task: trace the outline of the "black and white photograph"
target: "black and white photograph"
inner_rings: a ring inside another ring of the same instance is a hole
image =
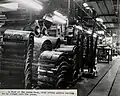
[[[47,96],[48,92],[49,96],[120,96],[120,45],[120,0],[0,0],[0,95],[5,96],[41,96]],[[29,90],[35,90],[33,92]]]

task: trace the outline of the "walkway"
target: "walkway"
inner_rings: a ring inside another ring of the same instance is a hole
[[[88,78],[84,78],[84,79],[81,83],[81,81],[77,83],[75,87],[78,89],[78,96],[120,96],[120,56],[118,57],[114,57],[112,62],[108,63],[110,64],[104,63],[98,64],[98,68],[97,66],[99,72],[98,73],[99,76],[95,78],[92,79]]]

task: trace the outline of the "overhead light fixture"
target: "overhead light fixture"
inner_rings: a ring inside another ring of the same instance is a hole
[[[98,31],[95,33],[102,35],[104,35],[104,31],[100,30],[102,31]]]
[[[38,11],[42,10],[43,8],[40,2],[36,0],[15,0],[18,2],[25,5]]]
[[[96,21],[103,23],[103,19],[101,18],[96,18]]]
[[[94,11],[89,7],[87,3],[83,3],[83,5],[85,8],[86,9],[91,11],[92,12]]]
[[[83,3],[84,8],[85,7],[88,7],[88,4],[87,3]]]
[[[87,7],[85,8],[91,10],[91,8],[89,7]]]
[[[118,35],[114,33],[113,33],[112,37],[113,35],[114,37]]]

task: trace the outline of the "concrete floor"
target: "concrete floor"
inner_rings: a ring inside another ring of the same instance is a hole
[[[97,64],[98,76],[99,77],[91,78],[83,78],[83,81],[82,82],[80,81],[79,80],[75,86],[76,89],[77,87],[78,91],[78,96],[120,96],[120,56],[116,56],[118,57],[113,57],[113,59],[109,64],[107,63],[101,63]]]

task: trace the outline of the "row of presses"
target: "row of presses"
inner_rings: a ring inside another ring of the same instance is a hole
[[[62,40],[58,43],[58,39],[60,41],[60,38],[53,37],[49,36],[46,36],[36,37],[32,31],[14,30],[6,30],[1,34],[0,51],[0,77],[1,75],[0,82],[0,88],[22,88],[29,89],[33,88],[37,89],[50,88],[70,88],[74,81],[84,75],[88,74],[91,76],[95,76],[96,74],[94,70],[96,70],[95,63],[97,45],[98,37],[93,37],[93,34],[91,35],[88,34],[79,30],[78,34],[70,41],[69,40],[67,35],[67,42],[64,42],[64,44],[61,44]],[[87,73],[85,71],[85,69],[88,69]]]

